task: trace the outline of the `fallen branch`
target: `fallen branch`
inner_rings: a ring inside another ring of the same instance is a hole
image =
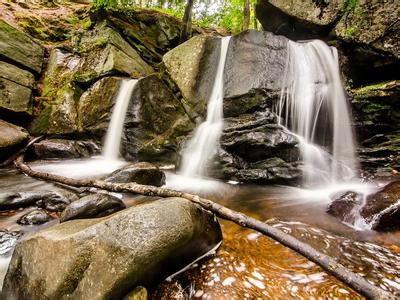
[[[38,142],[44,138],[44,136],[40,136],[32,138],[31,138],[25,146],[25,147],[13,154],[7,159],[1,163],[0,162],[0,167],[4,167],[10,164],[18,157],[29,149],[31,145],[37,142]]]
[[[171,197],[180,197],[191,201],[212,212],[219,217],[233,222],[243,227],[255,230],[275,240],[299,253],[320,266],[326,271],[348,285],[356,291],[370,299],[396,299],[395,296],[373,285],[361,276],[350,271],[331,257],[324,254],[316,250],[310,246],[283,232],[265,223],[223,206],[210,200],[189,193],[133,183],[113,183],[100,180],[90,180],[74,179],[42,172],[38,172],[31,169],[24,161],[24,156],[22,153],[14,162],[17,168],[29,176],[48,181],[52,181],[76,187],[92,187],[113,192],[125,192],[139,194],[148,196]]]

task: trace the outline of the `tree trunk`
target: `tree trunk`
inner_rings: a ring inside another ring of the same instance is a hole
[[[212,212],[219,217],[233,222],[243,227],[255,230],[279,242],[304,256],[322,267],[326,271],[342,281],[361,294],[372,299],[396,299],[395,296],[373,285],[361,276],[350,271],[331,257],[324,254],[316,250],[310,246],[283,232],[265,223],[250,217],[244,214],[230,209],[212,201],[189,193],[151,186],[137,184],[135,183],[114,183],[98,180],[73,179],[51,174],[34,171],[29,166],[24,163],[24,155],[22,154],[14,162],[17,168],[29,176],[48,181],[52,181],[75,187],[92,187],[113,192],[125,192],[149,196],[170,197],[178,197],[187,199],[199,205],[205,209]]]
[[[250,0],[244,0],[243,3],[243,23],[242,30],[245,31],[249,29],[250,17]]]
[[[180,43],[182,43],[186,41],[191,33],[191,27],[192,11],[194,3],[194,0],[188,0],[186,5],[184,14],[182,22],[183,22],[181,32],[180,39]]]
[[[256,15],[256,4],[254,4],[254,9],[253,7],[254,15],[254,29],[258,30],[258,21]]]

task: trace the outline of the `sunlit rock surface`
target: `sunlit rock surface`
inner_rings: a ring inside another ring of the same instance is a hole
[[[163,279],[179,270],[217,246],[221,239],[221,231],[218,223],[214,216],[186,200],[179,198],[171,198],[133,207],[108,217],[99,219],[70,221],[48,228],[26,238],[17,244],[5,279],[4,290],[7,297],[21,299],[44,298],[62,298],[68,296],[77,299],[88,299],[121,298],[139,285],[148,285]]]
[[[27,131],[23,128],[4,121],[0,119],[0,161],[6,159],[9,155],[13,154],[16,149],[25,143],[28,139],[29,135]]]

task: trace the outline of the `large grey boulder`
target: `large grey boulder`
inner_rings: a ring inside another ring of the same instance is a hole
[[[17,148],[22,146],[28,139],[29,135],[27,131],[23,128],[4,121],[0,119],[0,161],[5,159],[14,152]]]
[[[188,201],[180,198],[170,198],[133,207],[102,219],[76,220],[63,223],[38,232],[19,242],[16,247],[5,280],[3,289],[7,298],[30,299],[119,299],[139,285],[146,286],[152,285],[179,270],[194,260],[216,247],[221,240],[221,231],[218,223],[214,216]]]
[[[39,75],[42,69],[42,66],[44,54],[44,48],[40,45],[33,41],[33,39],[28,35],[16,29],[4,21],[0,19],[0,55],[12,61],[18,65],[33,72],[38,75]]]
[[[100,153],[100,149],[97,144],[90,140],[77,140],[55,139],[49,139],[38,142],[32,145],[32,151],[36,158],[43,159],[75,158],[88,157],[94,154]]]

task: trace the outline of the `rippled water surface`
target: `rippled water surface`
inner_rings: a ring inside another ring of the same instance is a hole
[[[383,289],[400,295],[400,232],[388,233],[378,233],[373,231],[359,230],[346,226],[324,212],[328,202],[326,198],[299,189],[277,186],[263,187],[198,180],[186,180],[170,173],[167,177],[167,187],[196,192],[231,208],[265,221],[307,243],[322,252],[336,258],[339,262]],[[199,262],[186,271],[176,276],[169,282],[164,282],[150,292],[153,298],[172,299],[182,296],[197,299],[292,299],[296,298],[315,299],[321,298],[358,299],[364,298],[302,256],[272,240],[253,231],[242,228],[230,222],[221,220],[224,237],[222,245],[215,254]],[[0,173],[0,192],[44,190],[53,190],[59,188],[55,185],[35,180],[20,174],[16,171],[2,169]],[[27,232],[41,228],[37,226],[20,226],[15,222],[27,210],[19,210],[0,213],[0,228]],[[125,195],[125,201],[129,206],[139,202],[144,198]],[[7,258],[2,256],[0,260],[3,275],[7,266]]]

